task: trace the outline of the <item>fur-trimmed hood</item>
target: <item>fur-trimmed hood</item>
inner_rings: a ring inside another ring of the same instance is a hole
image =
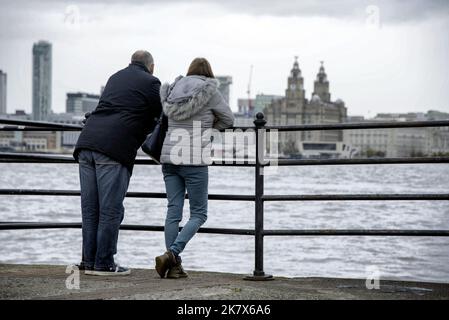
[[[215,79],[201,76],[178,76],[172,85],[166,83],[161,86],[160,93],[163,109],[168,118],[178,121],[189,119],[200,111],[206,105],[217,90],[219,82]]]

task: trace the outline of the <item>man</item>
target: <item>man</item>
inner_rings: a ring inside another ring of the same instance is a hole
[[[152,55],[146,51],[137,51],[132,55],[131,62],[127,68],[119,71],[110,77],[104,89],[97,107],[88,118],[78,140],[74,153],[74,157],[79,163],[79,168],[81,191],[83,249],[82,263],[78,267],[91,275],[129,275],[131,270],[119,266],[113,261],[116,253],[119,228],[124,216],[123,202],[127,191],[137,152],[147,134],[155,127],[155,121],[159,116],[162,110],[159,92],[161,82],[153,76],[154,66]]]

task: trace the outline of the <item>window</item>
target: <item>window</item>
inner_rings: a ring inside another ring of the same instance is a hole
[[[336,144],[330,144],[332,143],[327,144],[313,143],[304,143],[303,145],[303,149],[306,150],[326,150],[335,151],[336,149]]]

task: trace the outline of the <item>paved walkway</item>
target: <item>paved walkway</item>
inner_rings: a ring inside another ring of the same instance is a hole
[[[443,284],[412,282],[381,281],[379,290],[368,290],[365,286],[365,280],[349,279],[314,278],[277,278],[273,281],[264,282],[244,281],[243,275],[207,272],[189,272],[189,278],[180,280],[160,279],[154,269],[133,269],[131,275],[127,277],[111,277],[107,278],[81,275],[79,285],[81,289],[66,289],[66,279],[71,274],[66,274],[66,266],[34,265],[0,265],[0,299],[235,299],[239,300],[246,299],[449,299],[449,284]]]

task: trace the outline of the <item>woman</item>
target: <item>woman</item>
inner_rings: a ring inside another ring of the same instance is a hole
[[[161,88],[161,99],[164,112],[168,118],[168,129],[162,149],[161,160],[168,202],[168,207],[165,225],[165,239],[167,251],[162,255],[155,258],[157,272],[163,278],[182,278],[187,277],[187,273],[182,268],[180,255],[189,241],[205,222],[207,218],[208,192],[208,167],[210,163],[211,133],[212,128],[220,130],[231,127],[234,121],[234,117],[231,110],[218,90],[219,83],[215,78],[209,63],[205,58],[195,58],[191,64],[185,77],[179,76],[172,85],[164,84]],[[190,211],[190,217],[180,233],[179,227],[182,217],[186,189],[189,197]]]

